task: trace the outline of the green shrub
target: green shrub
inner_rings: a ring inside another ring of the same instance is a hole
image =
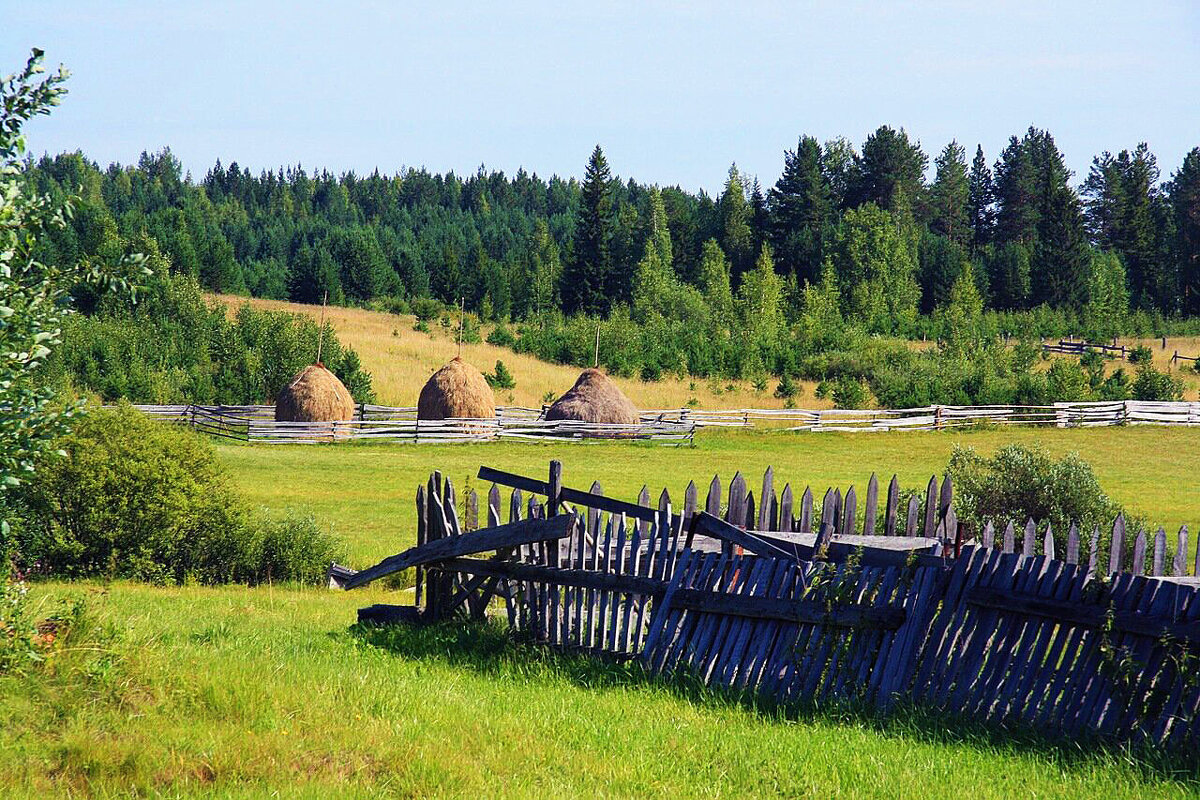
[[[495,326],[489,333],[486,339],[487,343],[496,346],[511,348],[516,344],[517,340],[513,333],[502,323]]]
[[[1129,362],[1136,365],[1141,364],[1150,364],[1152,361],[1152,350],[1147,346],[1143,345],[1139,345],[1132,348],[1128,351],[1128,358]]]
[[[192,580],[207,584],[272,580],[315,581],[337,554],[333,541],[309,521],[270,522],[250,514],[221,471],[211,445],[199,436],[149,419],[126,403],[116,408],[91,410],[58,445],[64,455],[46,458],[38,467],[39,480],[26,487],[20,497],[34,521],[17,529],[10,546],[18,563],[39,573],[72,577],[101,576],[177,584]]]
[[[418,297],[412,299],[410,306],[410,310],[420,322],[427,322],[433,320],[443,313],[444,307],[442,303],[434,298],[426,297]]]
[[[1182,380],[1172,375],[1157,370],[1149,364],[1144,364],[1138,369],[1137,377],[1132,386],[1132,392],[1134,399],[1145,401],[1176,401],[1182,399],[1183,387]]]
[[[494,389],[514,389],[516,385],[513,377],[507,368],[501,360],[497,360],[494,373],[484,375],[485,379]]]
[[[1010,520],[1019,530],[1030,517],[1039,524],[1039,537],[1048,522],[1052,525],[1057,547],[1065,549],[1070,523],[1078,523],[1085,546],[1094,527],[1099,527],[1105,536],[1111,535],[1112,521],[1124,510],[1102,490],[1090,465],[1073,452],[1056,461],[1042,449],[1013,444],[998,449],[990,458],[979,455],[973,448],[955,447],[948,464],[948,473],[953,480],[955,509],[960,519],[973,525],[978,532],[988,519],[994,523],[998,535]]]
[[[799,388],[790,375],[785,373],[781,378],[779,383],[773,395],[777,398],[790,400],[796,397],[799,393]]]
[[[868,400],[868,393],[865,385],[862,380],[846,377],[842,377],[833,382],[832,397],[837,408],[842,409],[860,409],[866,407]]]

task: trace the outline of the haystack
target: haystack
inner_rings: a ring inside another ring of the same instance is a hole
[[[352,397],[342,382],[322,364],[318,363],[303,368],[280,392],[275,403],[275,421],[312,422],[347,421],[353,418],[356,408]]]
[[[495,400],[492,390],[480,371],[465,362],[460,357],[456,357],[431,376],[419,393],[417,417],[421,420],[439,420],[457,418],[490,419],[495,417]]]
[[[597,369],[590,368],[583,371],[572,388],[556,401],[546,412],[545,420],[573,420],[603,424],[637,425],[640,420],[638,411],[613,381]]]

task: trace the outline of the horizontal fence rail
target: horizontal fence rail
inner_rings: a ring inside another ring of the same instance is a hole
[[[1200,401],[1100,401],[1031,406],[965,406],[935,405],[904,409],[748,409],[706,410],[687,408],[642,411],[637,425],[613,425],[544,419],[544,409],[500,407],[493,419],[417,420],[416,408],[359,405],[352,421],[316,423],[274,421],[274,406],[137,405],[144,413],[159,419],[188,426],[212,435],[258,443],[308,443],[354,440],[436,443],[489,441],[498,439],[576,441],[587,439],[648,440],[671,444],[691,443],[697,428],[716,427],[765,428],[774,430],[824,432],[868,432],[942,430],[984,425],[1040,425],[1064,428],[1130,425],[1169,425],[1200,426]]]

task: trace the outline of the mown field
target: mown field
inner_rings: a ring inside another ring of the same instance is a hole
[[[35,584],[35,601],[44,616],[63,598],[84,596],[92,624],[40,673],[0,677],[0,796],[439,797],[1064,797],[1190,797],[1200,791],[1200,773],[1178,772],[1121,754],[1052,746],[1020,734],[1000,735],[906,714],[885,722],[831,709],[784,714],[683,686],[648,680],[635,668],[555,655],[507,641],[500,632],[450,626],[423,631],[368,632],[353,627],[357,607],[376,602],[404,602],[408,593],[371,588],[350,593],[284,586],[206,588],[89,582]],[[412,543],[413,489],[436,466],[463,486],[481,463],[541,475],[550,457],[562,459],[569,486],[600,480],[611,495],[632,498],[643,483],[681,493],[686,481],[743,469],[756,482],[767,464],[775,465],[779,482],[863,486],[872,469],[917,486],[942,469],[956,441],[987,452],[1008,441],[1038,442],[1054,453],[1077,451],[1094,464],[1104,486],[1123,503],[1169,525],[1200,521],[1200,497],[1191,478],[1200,466],[1200,431],[1127,428],[1099,430],[1022,430],[872,435],[705,432],[693,448],[662,448],[614,443],[559,446],[511,443],[439,447],[399,445],[279,447],[218,446],[219,457],[243,492],[270,509],[307,508],[348,544],[351,563],[360,567]]]
[[[488,489],[475,478],[480,464],[532,476],[544,476],[551,458],[563,461],[565,484],[586,489],[597,479],[608,495],[634,501],[642,485],[648,485],[655,501],[664,486],[679,503],[689,479],[705,490],[713,474],[720,474],[724,485],[740,469],[757,495],[764,468],[774,466],[777,492],[790,481],[798,494],[808,484],[817,492],[831,486],[856,485],[861,503],[871,472],[878,472],[882,487],[894,472],[905,487],[923,488],[931,475],[942,475],[956,443],[989,454],[1007,442],[1038,444],[1056,456],[1075,451],[1093,465],[1105,490],[1127,508],[1174,532],[1186,522],[1194,533],[1200,525],[1200,497],[1195,478],[1200,472],[1200,429],[1132,427],[1097,429],[1020,428],[949,432],[896,432],[883,434],[763,432],[709,429],[698,433],[695,447],[682,448],[598,442],[562,445],[511,442],[445,446],[394,444],[249,447],[223,444],[217,450],[235,482],[253,501],[273,509],[293,508],[310,510],[347,543],[351,564],[359,568],[414,543],[415,488],[438,468],[461,489],[470,485],[482,494]]]

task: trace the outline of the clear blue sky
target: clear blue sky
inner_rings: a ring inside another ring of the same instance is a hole
[[[731,162],[770,185],[779,175],[783,154],[803,132],[824,139],[844,134],[857,146],[881,123],[905,127],[932,156],[953,137],[993,162],[1009,136],[1034,125],[1050,129],[1081,181],[1095,153],[1150,143],[1166,179],[1200,140],[1200,2],[1082,1],[795,2],[550,3],[228,2],[68,2],[64,0],[0,0],[0,73],[13,72],[35,44],[72,70],[71,93],[57,113],[29,128],[34,152],[80,149],[101,163],[134,161],[140,152],[169,146],[197,178],[218,158],[258,169],[290,164],[363,172],[423,165],[434,171],[473,172],[480,163],[512,173],[520,166],[540,174],[580,175],[593,144],[601,143],[616,175],[718,192]]]

